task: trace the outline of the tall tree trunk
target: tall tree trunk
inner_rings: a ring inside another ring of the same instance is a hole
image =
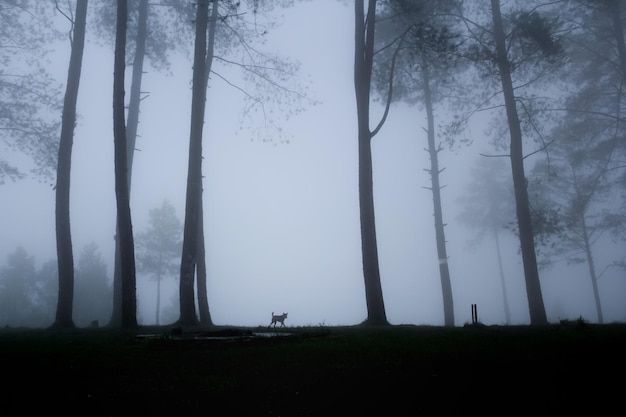
[[[203,202],[200,198],[198,237],[196,258],[197,291],[198,305],[200,322],[205,325],[213,325],[210,313],[207,290],[207,280],[206,259],[205,246]],[[214,57],[214,46],[218,13],[218,1],[215,0],[212,5],[210,18],[208,24],[208,39],[207,52],[205,62],[204,91],[206,91]]]
[[[207,44],[208,0],[199,0],[197,4],[195,43],[193,73],[191,121],[186,198],[185,218],[179,289],[180,305],[180,312],[179,325],[194,325],[198,323],[198,319],[196,315],[194,289],[194,279],[198,245],[199,210],[201,206],[200,201],[202,197],[202,140],[206,99],[206,74],[205,76]]]
[[[367,315],[366,324],[377,325],[385,325],[389,324],[386,317],[380,276],[375,223],[371,146],[372,134],[369,127],[369,109],[375,21],[376,0],[368,0],[367,19],[365,16],[363,0],[356,0],[355,5],[355,50],[354,77],[358,124],[359,174],[359,193],[362,253]]]
[[[522,254],[527,294],[531,325],[542,325],[547,324],[547,319],[542,294],[538,271],[527,189],[527,185],[524,170],[524,161],[522,147],[522,135],[520,123],[517,111],[509,62],[506,51],[505,36],[502,23],[499,0],[491,0],[497,59],[503,91],[510,134],[510,156],[516,203],[516,209],[520,243]]]
[[[62,118],[62,124],[58,155],[55,210],[56,226],[56,235],[59,285],[56,315],[53,327],[71,328],[75,327],[73,319],[74,275],[74,267],[70,220],[70,193],[71,161],[78,92],[81,74],[85,35],[88,0],[77,0],[76,8],[71,52]]]
[[[613,29],[615,41],[617,47],[619,63],[622,79],[626,80],[626,43],[624,37],[624,31],[622,23],[621,10],[621,0],[609,0],[608,5],[610,15],[612,19]]]
[[[115,170],[115,186],[117,205],[118,233],[119,237],[122,293],[121,327],[125,329],[137,327],[136,310],[136,284],[134,250],[134,245],[129,197],[128,174],[127,142],[126,137],[124,95],[125,95],[124,84],[127,22],[127,0],[117,0],[117,13],[114,70],[113,107]]]
[[[441,285],[442,289],[444,312],[444,322],[445,326],[453,327],[455,323],[454,316],[453,299],[446,246],[441,199],[441,190],[439,174],[444,170],[439,170],[438,157],[439,150],[435,143],[434,120],[434,115],[428,63],[423,59],[422,63],[424,100],[427,116],[427,124],[428,150],[431,163],[430,173],[432,186],[436,240]]]
[[[147,34],[148,4],[148,0],[140,0],[138,18],[138,25],[136,39],[136,46],[134,58],[128,112],[127,131],[126,129],[127,144],[128,187],[130,193],[133,161],[135,147],[138,129],[141,97],[141,87],[145,54]],[[121,321],[121,277],[119,241],[116,235],[115,244],[114,289],[114,294],[111,324],[118,325]]]

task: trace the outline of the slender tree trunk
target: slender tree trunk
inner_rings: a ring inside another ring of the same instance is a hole
[[[73,320],[74,276],[74,266],[70,222],[70,194],[71,160],[78,93],[81,74],[85,35],[88,0],[77,0],[71,52],[62,118],[62,127],[59,145],[56,188],[56,205],[55,209],[56,225],[56,235],[59,284],[56,317],[53,327],[71,328],[75,327]]]
[[[136,37],[136,46],[134,58],[128,112],[128,117],[126,134],[127,138],[127,147],[128,187],[130,193],[133,161],[135,147],[138,129],[141,97],[141,87],[147,35],[148,0],[140,0],[139,7],[137,36]],[[121,321],[121,275],[119,241],[116,233],[115,246],[114,289],[114,297],[111,324],[118,325]]]
[[[194,325],[198,323],[198,319],[196,315],[194,289],[194,279],[198,245],[199,210],[201,206],[200,201],[202,197],[202,139],[206,98],[205,68],[206,64],[208,12],[208,0],[198,0],[197,8],[193,76],[191,121],[186,200],[185,218],[179,289],[180,303],[180,312],[179,325]]]
[[[622,79],[626,80],[626,43],[624,37],[624,29],[622,24],[621,9],[621,0],[609,0],[608,5],[610,14],[612,19],[615,41],[617,48]]]
[[[604,323],[600,296],[597,281],[598,280],[596,272],[595,267],[591,246],[585,218],[584,213],[581,213],[580,219],[583,237],[584,247],[585,252],[590,275],[597,315],[599,325]]]
[[[362,253],[365,289],[367,313],[366,324],[377,325],[385,325],[389,324],[386,317],[380,276],[375,223],[371,146],[372,134],[369,127],[369,108],[373,54],[375,16],[376,0],[368,0],[367,19],[365,16],[363,0],[356,0],[355,5],[355,52],[354,77],[358,124],[359,174],[359,193]]]
[[[200,199],[198,236],[196,260],[197,290],[198,305],[200,322],[205,325],[213,325],[210,313],[207,290],[207,275],[205,246],[204,223],[204,211],[202,198]],[[204,91],[206,91],[211,70],[214,54],[214,45],[216,29],[216,25],[218,17],[218,1],[215,0],[212,5],[210,18],[208,24],[208,41],[206,58],[205,62]]]
[[[450,275],[449,270],[443,219],[441,199],[441,190],[439,174],[444,170],[439,170],[438,157],[438,149],[435,142],[434,121],[434,115],[428,63],[422,62],[424,100],[427,116],[427,123],[428,151],[430,156],[431,166],[429,171],[431,176],[434,210],[434,215],[436,238],[436,242],[443,298],[444,314],[444,325],[452,327],[455,323],[454,316],[453,299]]]
[[[511,321],[511,316],[508,299],[507,292],[506,283],[503,266],[502,259],[500,244],[499,239],[499,234],[496,228],[494,226],[493,231],[496,248],[497,258],[498,262],[499,274],[501,285],[503,300],[503,305],[505,316],[505,321],[508,326]]]
[[[530,211],[526,180],[524,170],[524,161],[522,147],[522,133],[515,100],[510,68],[510,63],[507,56],[505,41],[505,36],[502,23],[499,0],[491,0],[497,59],[503,91],[510,134],[510,155],[516,203],[516,209],[526,286],[530,317],[530,324],[535,325],[542,325],[547,324],[547,319],[542,294],[538,271]]]
[[[126,138],[124,97],[125,93],[124,86],[127,22],[127,0],[117,0],[117,15],[114,72],[113,107],[115,168],[115,184],[120,251],[121,276],[122,284],[122,302],[121,327],[127,329],[137,327],[136,310],[136,284],[134,250],[132,223],[129,198],[127,144]]]

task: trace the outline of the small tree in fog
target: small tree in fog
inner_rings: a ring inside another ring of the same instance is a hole
[[[151,209],[149,215],[150,226],[146,231],[137,235],[137,258],[139,271],[149,275],[157,284],[156,311],[156,324],[160,325],[161,280],[175,275],[180,265],[180,256],[182,245],[182,225],[176,215],[175,209],[169,201],[164,200],[160,208]]]
[[[28,255],[27,251],[23,247],[18,247],[13,253],[8,256],[6,265],[0,268],[0,326],[16,326],[39,327],[45,324],[41,317],[36,311],[36,284],[35,261],[34,257]]]
[[[78,261],[78,266],[76,274],[73,309],[74,311],[74,320],[77,326],[86,326],[96,320],[100,323],[107,322],[111,314],[112,304],[112,288],[110,280],[107,274],[107,267],[101,256],[95,243],[89,243],[82,251]]]

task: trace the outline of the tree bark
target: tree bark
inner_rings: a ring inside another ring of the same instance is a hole
[[[367,19],[365,16],[363,0],[357,0],[355,4],[355,50],[354,77],[358,124],[359,176],[359,194],[362,254],[366,301],[367,315],[366,324],[377,325],[388,325],[385,310],[380,275],[375,222],[371,146],[372,134],[369,127],[369,109],[374,37],[376,0],[368,0]]]
[[[121,327],[125,329],[137,327],[136,310],[136,283],[133,234],[129,195],[127,145],[125,121],[124,90],[125,63],[127,20],[127,0],[118,0],[117,7],[116,39],[115,48],[114,71],[113,106],[114,141],[115,169],[115,186],[117,206],[118,232],[119,237],[122,293]]]
[[[202,139],[206,98],[206,78],[205,73],[206,63],[208,12],[208,0],[199,0],[197,7],[192,93],[191,125],[188,164],[185,217],[183,243],[179,289],[180,305],[180,317],[178,323],[182,325],[194,325],[198,323],[195,306],[194,285],[195,268],[197,259],[198,242],[199,212],[201,206],[200,201],[202,197]]]
[[[71,328],[75,327],[73,319],[74,275],[74,267],[70,220],[70,193],[71,161],[78,92],[81,74],[86,26],[87,0],[77,0],[71,52],[62,118],[62,124],[58,155],[55,210],[56,226],[56,235],[59,285],[56,315],[53,327]]]
[[[440,172],[438,161],[438,149],[435,142],[433,101],[430,84],[430,77],[428,64],[424,59],[422,63],[424,100],[427,116],[427,123],[428,151],[430,156],[431,166],[430,171],[433,197],[435,232],[441,285],[442,289],[444,312],[444,325],[452,328],[455,324],[454,316],[453,298],[446,246],[441,199]]]
[[[621,10],[621,0],[609,0],[608,5],[610,17],[612,18],[613,30],[618,53],[619,65],[623,81],[626,80],[626,43],[624,39],[624,31],[622,23]]]
[[[213,325],[210,313],[207,290],[207,275],[205,245],[204,224],[203,220],[204,216],[203,202],[200,198],[198,230],[197,254],[196,264],[198,309],[201,323],[205,325]],[[218,16],[218,1],[215,0],[212,5],[210,18],[208,22],[208,42],[205,62],[204,87],[205,93],[207,88],[213,60],[214,56],[214,48],[216,27]]]
[[[128,111],[128,117],[126,134],[127,142],[128,189],[130,193],[132,172],[133,160],[138,128],[141,97],[141,87],[145,54],[147,34],[148,4],[148,0],[140,0],[139,7],[137,35],[136,38],[136,47],[134,57]],[[114,297],[111,324],[118,325],[121,321],[121,277],[119,241],[116,235],[115,244],[114,289]]]
[[[491,0],[497,59],[510,133],[510,156],[516,203],[516,209],[519,232],[519,236],[524,268],[526,288],[529,307],[531,325],[542,325],[547,324],[547,319],[542,294],[538,271],[528,195],[524,167],[524,161],[522,147],[522,133],[516,106],[510,67],[510,63],[507,56],[504,31],[501,17],[499,0]]]

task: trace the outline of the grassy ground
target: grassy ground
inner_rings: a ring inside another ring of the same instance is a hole
[[[83,415],[130,415],[129,410],[148,414],[277,416],[363,415],[405,416],[474,413],[506,415],[530,412],[545,415],[583,410],[593,406],[596,416],[615,407],[623,409],[626,363],[626,325],[592,325],[574,322],[567,325],[498,327],[465,327],[451,328],[410,326],[285,328],[290,336],[207,339],[203,337],[268,331],[264,328],[246,329],[185,329],[178,337],[167,328],[144,328],[137,334],[102,328],[60,331],[0,329],[0,364],[4,373],[2,395],[2,415],[18,415],[36,407],[73,414],[79,412]]]

